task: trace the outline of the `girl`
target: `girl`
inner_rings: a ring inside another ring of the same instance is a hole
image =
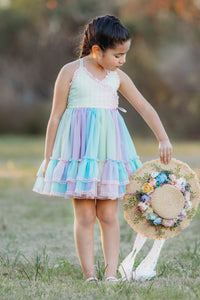
[[[161,161],[166,164],[170,161],[172,153],[172,146],[160,120],[155,110],[144,98],[137,89],[129,76],[120,69],[126,61],[126,56],[131,44],[130,35],[126,27],[122,25],[119,19],[110,15],[105,15],[94,19],[86,26],[79,59],[65,65],[61,69],[56,80],[55,85],[52,109],[47,128],[45,147],[45,156],[38,172],[33,191],[44,194],[72,198],[75,218],[74,227],[74,233],[76,248],[85,279],[89,281],[97,280],[94,264],[93,237],[94,224],[97,217],[100,226],[103,250],[106,268],[105,277],[106,281],[117,281],[116,274],[118,262],[120,236],[118,218],[118,198],[123,198],[130,176],[142,165],[122,116],[118,110],[126,111],[118,105],[118,91],[125,97],[144,119],[154,133],[159,143],[159,152]]]

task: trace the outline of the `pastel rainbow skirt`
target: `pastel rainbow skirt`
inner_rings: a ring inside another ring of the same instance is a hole
[[[126,191],[126,186],[129,182],[130,177],[142,164],[137,154],[132,140],[123,118],[116,108],[112,109],[95,107],[79,107],[77,108],[66,108],[63,114],[59,124],[53,148],[52,155],[48,164],[45,176],[43,178],[43,173],[44,159],[42,162],[37,173],[37,177],[33,189],[34,192],[51,196],[60,196],[65,198],[96,199],[112,199],[123,198]]]

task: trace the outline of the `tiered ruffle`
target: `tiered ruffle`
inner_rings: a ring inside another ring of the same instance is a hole
[[[126,186],[129,182],[129,178],[142,164],[136,153],[135,148],[123,118],[117,109],[83,107],[81,108],[67,108],[62,117],[58,129],[51,158],[46,171],[45,178],[43,178],[42,172],[44,164],[44,159],[37,173],[37,178],[34,186],[33,191],[43,194],[61,196],[67,198],[84,198],[113,199],[122,198],[126,191]]]

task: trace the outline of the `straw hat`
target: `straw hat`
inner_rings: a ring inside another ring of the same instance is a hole
[[[126,187],[126,193],[123,199],[124,216],[131,227],[136,231],[151,239],[165,239],[175,235],[188,226],[197,209],[200,195],[200,188],[198,178],[195,172],[186,164],[173,158],[168,165],[162,164],[159,158],[158,159],[147,162],[130,177],[130,182]]]

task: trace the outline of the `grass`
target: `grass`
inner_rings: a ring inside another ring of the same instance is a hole
[[[73,233],[73,209],[71,201],[68,199],[44,196],[31,192],[35,179],[36,173],[43,157],[44,149],[44,137],[24,136],[1,136],[0,141],[0,234],[1,241],[0,248],[0,299],[18,299],[22,300],[37,299],[133,299],[200,299],[200,238],[199,234],[200,214],[199,210],[188,227],[180,234],[166,241],[161,253],[157,267],[157,277],[150,281],[144,282],[118,283],[114,285],[108,285],[102,280],[97,284],[84,282],[75,247]],[[200,142],[179,142],[174,144],[174,156],[186,162],[200,174]],[[120,262],[130,252],[136,235],[124,219],[123,214],[122,202],[119,200],[119,218],[121,235],[120,254]],[[134,139],[135,145],[142,161],[157,157],[157,145],[155,141]],[[94,235],[95,243],[95,260],[98,277],[103,280],[105,269],[102,252],[99,227],[96,222]],[[144,256],[149,250],[154,241],[148,240],[143,249],[139,254],[135,263],[138,265]]]

